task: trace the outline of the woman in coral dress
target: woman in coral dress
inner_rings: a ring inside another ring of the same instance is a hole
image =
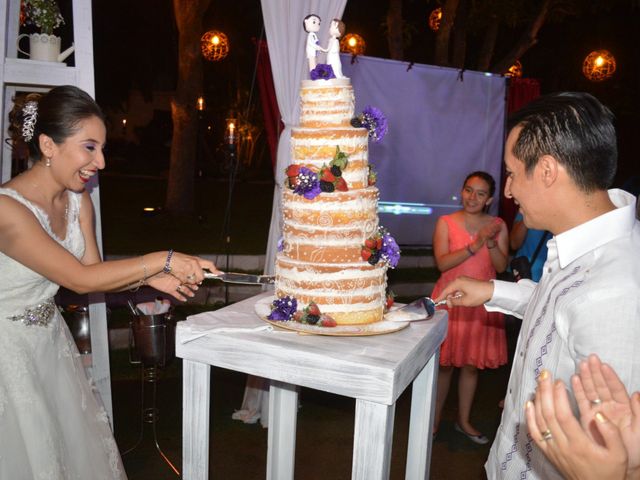
[[[467,276],[484,280],[492,279],[506,268],[508,259],[508,233],[504,221],[485,213],[495,194],[495,181],[488,173],[480,171],[469,174],[465,180],[461,194],[462,200],[462,209],[439,218],[435,228],[433,244],[435,262],[442,273],[431,296],[435,299],[446,285],[459,276]],[[470,424],[470,414],[478,378],[478,369],[497,368],[507,362],[506,338],[503,315],[499,313],[489,313],[482,307],[456,307],[449,309],[448,334],[441,348],[436,407],[435,430],[437,430],[448,392],[454,368],[460,368],[458,387],[458,414],[455,429],[477,444],[485,444],[490,440]]]

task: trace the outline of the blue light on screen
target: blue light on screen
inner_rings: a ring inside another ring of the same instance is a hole
[[[433,211],[432,208],[422,203],[398,202],[392,202],[380,201],[378,204],[378,213],[389,213],[397,215],[431,215]]]

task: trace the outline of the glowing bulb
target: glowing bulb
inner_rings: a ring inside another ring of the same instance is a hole
[[[126,117],[125,119],[122,119],[122,126],[125,127],[126,127],[127,121]]]
[[[353,37],[352,37],[348,39],[349,46],[353,47],[357,44],[357,40]]]
[[[216,35],[212,37],[211,41],[213,45],[218,45],[220,42],[220,37]]]
[[[598,67],[602,66],[604,62],[604,58],[602,56],[598,56],[595,60],[594,64]]]

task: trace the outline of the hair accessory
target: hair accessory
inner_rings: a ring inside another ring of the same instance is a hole
[[[22,110],[23,114],[22,136],[26,143],[32,140],[34,133],[35,126],[37,119],[37,108],[38,104],[34,101],[29,101],[25,103]]]
[[[170,264],[172,256],[174,252],[171,248],[168,252],[165,264],[163,270],[164,273],[168,273],[167,274],[171,272],[171,268]]]

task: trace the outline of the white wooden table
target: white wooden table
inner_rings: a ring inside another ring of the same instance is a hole
[[[413,383],[406,471],[405,479],[428,479],[431,453],[432,428],[439,347],[446,335],[447,315],[443,310],[428,322],[415,322],[399,332],[383,335],[356,337],[335,337],[264,331],[214,332],[187,343],[182,343],[189,330],[186,322],[178,322],[176,337],[176,355],[183,360],[183,480],[207,480],[209,463],[210,366],[215,366],[271,379],[267,463],[267,480],[294,479],[295,438],[298,399],[296,385],[356,398],[352,480],[380,480],[389,478],[393,427],[396,400],[409,384]],[[254,303],[269,293],[253,297],[218,311],[242,313],[248,324],[255,323]],[[236,323],[241,324],[243,319],[239,316]]]

